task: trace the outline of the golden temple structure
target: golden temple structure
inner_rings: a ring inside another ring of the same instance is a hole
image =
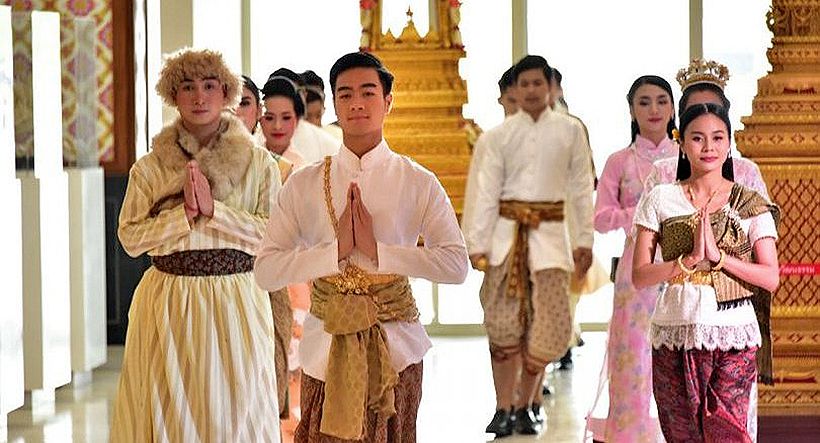
[[[773,34],[772,45],[767,54],[773,70],[758,81],[758,92],[753,102],[753,114],[742,119],[745,129],[736,132],[736,142],[740,151],[758,163],[772,198],[783,210],[778,249],[781,266],[781,284],[773,297],[772,318],[775,386],[760,386],[759,413],[763,422],[767,416],[820,416],[820,229],[820,105],[820,0],[773,0],[766,21]]]
[[[385,124],[385,138],[395,151],[409,156],[435,173],[445,188],[457,213],[461,213],[466,179],[470,158],[470,146],[468,134],[464,127],[468,124],[462,116],[462,107],[467,101],[466,83],[459,75],[459,60],[466,56],[458,27],[460,16],[459,3],[447,0],[438,0],[435,10],[430,10],[430,30],[424,37],[419,34],[412,19],[412,12],[408,10],[408,23],[397,38],[390,29],[386,34],[382,34],[382,0],[360,1],[362,32],[360,49],[377,55],[395,75],[393,109]]]

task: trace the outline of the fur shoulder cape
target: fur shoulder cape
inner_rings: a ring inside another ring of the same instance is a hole
[[[232,192],[246,174],[252,158],[252,151],[255,147],[254,140],[241,121],[231,114],[222,113],[218,132],[209,144],[201,146],[195,137],[183,127],[181,119],[177,119],[174,123],[164,128],[152,139],[152,152],[162,168],[171,170],[177,179],[162,188],[161,195],[156,195],[153,212],[157,213],[163,209],[174,207],[181,203],[183,198],[182,186],[186,177],[186,165],[191,160],[196,160],[209,183],[214,200],[224,201]]]

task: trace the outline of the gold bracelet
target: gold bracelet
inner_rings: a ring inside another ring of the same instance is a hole
[[[720,251],[720,258],[716,265],[712,267],[712,271],[719,271],[723,269],[725,262],[726,255],[725,251],[721,250]]]
[[[677,263],[682,272],[683,272],[688,275],[692,275],[696,272],[696,268],[693,267],[692,269],[687,268],[684,264],[682,260],[683,258],[683,254],[681,254],[677,259]]]

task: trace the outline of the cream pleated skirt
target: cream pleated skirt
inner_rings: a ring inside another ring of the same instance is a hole
[[[274,332],[268,295],[256,286],[252,273],[199,277],[170,275],[151,267],[144,275],[135,292],[129,315],[129,323],[111,433],[111,442],[280,442],[276,381],[274,366]]]

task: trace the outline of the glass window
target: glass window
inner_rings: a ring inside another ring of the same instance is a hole
[[[672,84],[676,103],[679,96],[675,75],[679,69],[688,63],[689,45],[688,2],[659,2],[651,0],[631,0],[627,2],[607,2],[581,0],[573,2],[528,1],[528,53],[543,56],[562,73],[564,94],[571,113],[581,118],[587,125],[596,168],[599,175],[610,154],[627,146],[630,141],[630,124],[629,109],[625,97],[632,82],[641,75],[654,74],[663,77]],[[579,322],[598,322],[608,320],[608,312],[603,312],[609,303],[599,303],[596,297],[611,297],[612,285],[606,285],[598,294],[582,298],[577,313]],[[618,232],[595,236],[595,255],[608,270],[610,257],[621,255],[624,236]]]
[[[480,304],[479,297],[479,292],[483,279],[484,274],[471,268],[467,278],[463,284],[459,285],[442,284],[438,285],[439,297],[439,322],[442,324],[479,324],[483,323],[483,310]]]
[[[689,45],[688,2],[659,2],[651,0],[631,0],[627,2],[604,2],[584,0],[573,2],[528,2],[528,47],[530,53],[544,56],[551,65],[559,69],[563,76],[563,89],[570,111],[582,119],[588,126],[595,163],[599,171],[611,153],[628,145],[630,138],[630,122],[628,105],[625,96],[632,82],[641,75],[650,74],[658,75],[669,81],[676,93],[675,102],[679,97],[675,76],[678,70],[688,63]],[[594,31],[594,39],[587,36]]]
[[[511,66],[511,47],[512,43],[511,30],[511,8],[509,2],[487,2],[471,1],[462,3],[460,27],[467,55],[460,63],[460,74],[467,82],[468,102],[463,108],[463,117],[473,119],[485,131],[501,123],[504,117],[503,110],[497,101],[499,94],[497,82],[505,70]],[[483,276],[480,272],[471,270],[464,285],[438,285],[439,322],[443,324],[481,324],[483,320],[483,313],[478,296]],[[492,23],[492,30],[488,33],[488,23]]]
[[[512,65],[512,20],[510,3],[503,1],[484,2],[480,1],[464,1],[461,7],[461,21],[459,26],[468,56],[460,61],[460,74],[467,81],[468,102],[463,108],[463,117],[473,119],[485,131],[501,123],[504,117],[503,110],[497,101],[499,94],[497,83],[502,74]]]
[[[238,2],[224,2],[220,0],[194,0],[192,4],[193,28],[193,47],[208,48],[221,52],[229,68],[240,73],[242,68],[241,34],[241,9]]]
[[[325,92],[327,96],[324,122],[336,121],[328,77],[331,66],[342,54],[357,51],[361,33],[358,1],[341,1],[305,0],[294,2],[272,2],[268,0],[251,0],[251,76],[261,89],[271,72],[281,67],[286,67],[298,73],[310,69],[316,72],[325,82]]]

